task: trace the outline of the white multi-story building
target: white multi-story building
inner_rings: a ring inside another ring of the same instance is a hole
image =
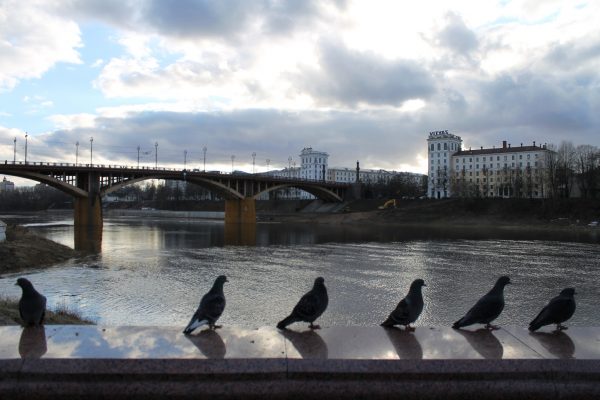
[[[7,180],[5,176],[2,181],[1,183],[0,181],[0,192],[9,191],[11,191],[15,189],[15,186],[13,182]]]
[[[548,193],[545,187],[545,173],[547,165],[548,155],[552,152],[544,146],[536,146],[535,142],[530,146],[513,147],[504,140],[501,147],[462,150],[462,138],[445,131],[430,132],[428,139],[428,198],[467,197],[517,197],[540,198],[547,197]]]
[[[310,147],[303,149],[300,154],[301,164],[300,179],[316,180],[325,180],[328,167],[328,153],[314,150]]]

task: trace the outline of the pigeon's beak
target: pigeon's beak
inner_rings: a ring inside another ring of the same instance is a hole
[[[427,286],[424,282],[423,287],[427,287]]]

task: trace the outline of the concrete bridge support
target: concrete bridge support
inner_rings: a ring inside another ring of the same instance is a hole
[[[225,224],[256,224],[256,215],[255,198],[243,198],[245,199],[225,200]]]
[[[101,195],[97,194],[86,198],[75,198],[74,205],[74,217],[75,249],[78,250],[92,252],[100,252],[99,246],[101,242],[103,225],[103,219],[101,201]]]

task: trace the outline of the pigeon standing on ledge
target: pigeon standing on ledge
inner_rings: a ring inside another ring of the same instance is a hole
[[[19,312],[25,326],[37,326],[42,324],[45,316],[46,306],[46,297],[37,292],[30,281],[25,278],[18,278],[16,284],[22,288],[22,295],[19,304]]]
[[[568,328],[560,324],[566,321],[574,314],[576,307],[574,296],[576,293],[574,288],[564,288],[558,296],[554,297],[541,311],[529,325],[529,330],[533,332],[545,325],[556,324],[557,326],[556,330],[559,331]]]
[[[452,327],[457,329],[477,323],[485,324],[485,329],[499,329],[499,327],[489,324],[500,315],[505,305],[503,292],[506,285],[511,283],[509,277],[505,276],[501,276],[497,281],[493,288],[476,303],[467,313],[464,317],[454,323]]]
[[[284,329],[292,323],[301,321],[310,323],[310,329],[319,329],[319,325],[313,325],[313,322],[326,310],[328,303],[328,299],[327,290],[324,284],[324,280],[321,276],[315,279],[313,288],[302,297],[289,316],[277,324],[277,328]]]
[[[206,324],[208,324],[210,329],[221,328],[215,324],[224,310],[226,302],[223,290],[224,283],[228,281],[226,276],[222,275],[217,277],[211,289],[202,298],[198,308],[183,332],[185,335],[190,334],[197,328]]]
[[[422,312],[424,305],[422,293],[422,287],[426,285],[422,279],[416,279],[411,285],[407,296],[401,300],[395,309],[381,325],[385,327],[391,327],[395,325],[403,325],[408,330],[415,330],[409,325],[416,321]]]

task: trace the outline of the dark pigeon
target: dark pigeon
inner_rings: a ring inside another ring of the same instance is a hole
[[[485,324],[485,329],[499,329],[499,327],[489,324],[500,315],[505,305],[503,292],[506,285],[511,283],[509,277],[505,276],[501,276],[497,281],[493,288],[476,303],[467,313],[464,317],[454,323],[452,327],[457,329],[478,323]]]
[[[568,328],[561,324],[571,318],[576,309],[576,305],[574,297],[575,293],[575,289],[571,288],[564,288],[558,296],[554,297],[541,311],[529,325],[529,330],[533,332],[546,325],[556,324],[556,330],[560,331]]]
[[[413,281],[406,297],[401,300],[395,309],[381,325],[385,327],[391,327],[395,325],[403,325],[408,330],[415,330],[409,325],[417,320],[423,309],[424,305],[422,293],[422,287],[426,285],[422,279],[418,279]]]
[[[302,297],[289,316],[277,324],[277,328],[284,329],[292,323],[301,321],[310,323],[309,327],[312,329],[319,329],[319,325],[313,325],[313,322],[326,310],[328,303],[328,299],[327,290],[324,284],[324,280],[321,276],[315,279],[313,288]]]
[[[202,298],[198,308],[183,332],[185,335],[192,333],[197,328],[206,324],[208,324],[210,329],[221,328],[215,324],[223,312],[226,304],[223,288],[225,282],[228,282],[226,276],[222,275],[217,277],[211,289]]]
[[[45,316],[46,306],[46,297],[37,292],[30,281],[25,278],[18,278],[16,284],[22,288],[22,296],[19,302],[19,311],[21,318],[26,326],[38,326],[42,324]]]

